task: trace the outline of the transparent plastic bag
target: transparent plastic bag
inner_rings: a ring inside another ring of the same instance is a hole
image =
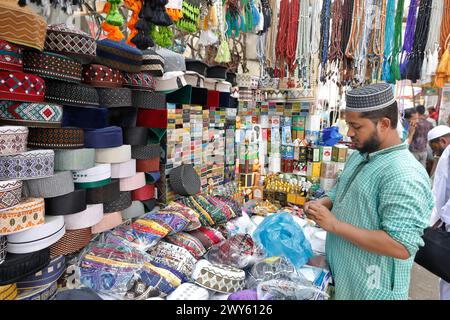
[[[102,235],[102,241],[105,243],[113,243],[119,245],[124,245],[129,246],[136,249],[144,252],[151,248],[159,242],[161,238],[160,236],[149,233],[142,232],[133,228],[132,226],[122,225],[113,230],[106,233]]]
[[[221,264],[233,266],[242,269],[254,263],[258,258],[258,252],[255,247],[254,242],[250,235],[246,234],[245,235],[237,234],[222,242],[211,247],[206,256],[207,260],[215,264]]]
[[[313,254],[311,246],[309,242],[306,238],[301,227],[297,224],[289,213],[281,213],[266,217],[263,222],[259,224],[253,235],[255,242],[263,248],[267,257],[278,256],[284,256],[289,259],[296,268],[299,268],[308,262],[309,258],[311,258]]]
[[[279,279],[275,279],[267,281],[260,283],[257,287],[257,292],[258,300],[317,300],[323,297],[327,297],[327,294],[323,292],[319,289],[310,283],[306,280],[299,278],[294,281],[293,280]]]
[[[117,244],[107,243],[95,242],[83,251],[79,261],[80,273],[80,280],[82,284],[100,293],[112,296],[118,299],[124,299],[127,291],[132,280],[143,266],[144,258],[142,253],[128,246],[121,246]]]
[[[281,256],[282,257],[274,257],[266,258],[255,263],[252,267],[248,274],[247,280],[246,282],[247,288],[256,288],[258,284],[267,281],[277,279],[290,279],[298,277],[297,271],[292,263],[286,258]]]

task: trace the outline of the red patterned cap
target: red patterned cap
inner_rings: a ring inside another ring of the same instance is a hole
[[[83,82],[90,85],[95,87],[108,88],[122,87],[123,77],[121,71],[117,69],[110,68],[110,67],[98,64],[92,64],[84,66],[82,74]]]
[[[43,79],[37,76],[20,72],[8,72],[0,71],[0,100],[8,100],[30,102],[40,102],[44,101],[45,83]]]
[[[22,71],[23,67],[22,54],[22,50],[20,47],[5,40],[0,39],[0,70],[15,71]]]

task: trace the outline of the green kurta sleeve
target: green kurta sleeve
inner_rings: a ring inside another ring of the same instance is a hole
[[[382,184],[379,200],[379,205],[378,209],[381,220],[381,228],[386,232],[395,240],[403,245],[412,256],[416,253],[420,246],[423,246],[423,241],[421,237],[423,234],[423,229],[428,226],[429,218],[433,207],[432,196],[429,186],[424,185],[424,179],[417,179],[413,174],[409,175],[404,175],[401,180],[395,177],[387,182]]]

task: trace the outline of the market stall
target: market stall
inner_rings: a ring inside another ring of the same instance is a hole
[[[99,299],[141,300],[152,299],[183,300],[323,300],[333,298],[333,279],[325,257],[326,232],[306,216],[302,209],[305,202],[320,198],[331,190],[355,148],[340,127],[341,113],[345,108],[345,91],[368,83],[389,82],[399,99],[408,100],[399,107],[435,95],[429,104],[441,110],[440,122],[447,122],[450,73],[450,1],[336,0],[311,1],[301,0],[201,1],[105,0],[26,1],[4,0],[0,4],[0,208],[0,300]],[[254,58],[248,57],[250,47],[257,50]]]

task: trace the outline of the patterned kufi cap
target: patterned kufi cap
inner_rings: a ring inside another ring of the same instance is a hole
[[[387,107],[396,101],[395,100],[392,89],[390,85],[385,83],[375,83],[377,84],[372,84],[351,90],[346,93],[346,111],[353,112],[367,112],[379,110]]]

